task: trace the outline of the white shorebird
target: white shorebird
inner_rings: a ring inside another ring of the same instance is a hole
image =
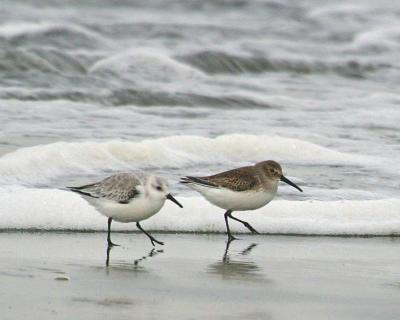
[[[250,224],[237,218],[232,216],[232,211],[237,211],[254,210],[262,207],[269,203],[274,197],[277,191],[279,181],[285,182],[302,192],[302,189],[288,179],[283,175],[281,166],[276,161],[268,160],[256,164],[252,166],[243,167],[220,173],[212,176],[198,177],[188,176],[181,179],[181,183],[185,184],[205,197],[211,203],[223,209],[227,210],[224,215],[226,227],[228,235],[228,241],[234,240],[229,228],[228,217],[241,223],[253,233],[258,233]]]
[[[92,205],[102,214],[108,217],[108,234],[107,241],[109,246],[115,245],[110,239],[111,225],[113,220],[124,223],[135,222],[137,227],[150,238],[152,244],[156,243],[162,245],[165,243],[157,240],[142,228],[139,222],[152,216],[158,212],[163,206],[167,198],[182,208],[183,207],[169,192],[169,188],[166,179],[151,175],[148,176],[131,173],[120,173],[109,177],[99,182],[77,187],[68,187],[70,190],[78,193]]]

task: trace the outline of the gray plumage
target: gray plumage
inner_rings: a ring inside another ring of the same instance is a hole
[[[141,181],[137,175],[132,173],[120,173],[109,177],[99,182],[78,187],[69,187],[70,190],[81,194],[85,196],[96,198],[104,198],[115,201],[121,203],[128,203],[132,199],[136,197],[140,193],[137,189],[138,186],[141,185]]]

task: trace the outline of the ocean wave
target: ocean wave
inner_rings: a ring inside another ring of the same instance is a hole
[[[68,54],[59,50],[51,49],[44,50],[40,49],[18,49],[14,50],[11,50],[0,52],[0,70],[3,72],[34,72],[38,71],[54,73],[78,73],[83,74],[87,72],[83,62],[79,61],[74,55]]]
[[[90,48],[107,45],[108,47],[108,41],[102,36],[94,31],[82,26],[74,24],[43,22],[34,23],[30,22],[25,22],[23,23],[12,23],[0,25],[0,38],[12,42],[13,46],[27,44],[34,47],[41,47],[42,44],[49,46],[65,48]]]
[[[276,58],[261,56],[241,56],[218,51],[202,51],[197,53],[180,56],[178,59],[198,68],[203,71],[209,74],[213,74],[226,73],[230,74],[251,73],[260,73],[270,71],[286,71],[297,73],[336,73],[344,76],[353,77],[364,77],[367,73],[391,67],[386,63],[370,61],[371,62],[354,59],[345,59],[338,61],[333,61],[309,58]]]
[[[138,78],[153,81],[161,81],[200,77],[204,77],[204,75],[201,71],[184,64],[158,52],[133,49],[99,60],[90,67],[89,72],[92,73],[110,73],[122,77]]]
[[[163,168],[167,167],[180,168],[192,165],[214,163],[242,163],[273,159],[284,162],[292,162],[312,164],[370,164],[378,161],[373,157],[339,152],[302,140],[262,135],[233,134],[210,138],[195,136],[174,136],[137,142],[122,141],[116,140],[105,142],[76,142],[72,143],[60,142],[19,149],[0,158],[0,184],[12,184],[35,185],[48,183],[52,179],[73,174],[94,174],[99,171],[110,170],[118,170],[141,169],[149,167]]]
[[[329,18],[339,19],[352,18],[354,19],[359,18],[359,19],[368,17],[374,9],[365,5],[345,4],[333,4],[335,5],[317,6],[313,7],[308,13],[308,17],[321,19],[323,21]]]
[[[273,201],[263,208],[250,212],[236,213],[236,215],[252,224],[260,233],[267,234],[326,235],[400,235],[400,199],[383,199],[381,200],[355,201]],[[34,230],[72,230],[89,231],[106,230],[106,219],[102,216],[81,197],[71,192],[51,189],[35,189],[15,188],[11,191],[0,190],[0,229]],[[142,223],[148,230],[172,232],[225,232],[225,225],[223,219],[223,210],[213,206],[200,197],[177,197],[184,206],[183,210],[167,202],[160,213]],[[113,230],[136,230],[133,224],[114,223]],[[249,232],[238,223],[231,223],[232,232],[244,233]]]
[[[265,101],[259,97],[241,94],[227,94],[217,95],[196,93],[176,92],[170,92],[147,90],[125,89],[121,89],[117,90],[114,90],[98,99],[104,103],[119,106],[125,105],[148,106],[185,106],[198,107],[200,106],[230,108],[250,108],[277,109],[282,107],[279,105]]]
[[[351,49],[356,49],[371,52],[380,52],[388,50],[391,51],[400,49],[400,25],[391,25],[385,27],[385,26],[369,30],[363,31],[357,34],[350,45]]]
[[[278,109],[282,107],[282,103],[278,103],[266,101],[256,95],[234,94],[226,94],[218,95],[177,92],[170,92],[151,90],[123,88],[124,89],[100,89],[91,91],[79,89],[71,89],[67,90],[59,89],[42,88],[38,89],[30,89],[14,87],[10,87],[5,89],[0,89],[0,99],[14,99],[22,101],[43,101],[64,100],[80,102],[97,103],[109,106],[124,106],[128,105],[141,106],[191,106],[195,107],[204,106],[210,107],[249,108]]]

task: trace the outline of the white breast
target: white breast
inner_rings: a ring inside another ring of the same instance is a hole
[[[237,211],[254,210],[264,206],[272,200],[276,194],[276,190],[272,190],[272,193],[264,190],[250,191],[244,191],[238,192],[223,188],[211,188],[205,187],[198,185],[190,185],[193,189],[199,192],[209,201],[215,205],[226,210],[231,209],[229,210]]]
[[[87,199],[99,212],[108,217],[110,217],[114,220],[120,222],[137,222],[148,218],[154,215],[161,209],[165,202],[165,199],[151,199],[148,197],[138,197],[126,204],[116,202],[105,199]]]

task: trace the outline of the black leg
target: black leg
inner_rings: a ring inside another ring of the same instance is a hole
[[[110,252],[112,248],[112,246],[110,245],[107,246],[106,257],[106,265],[108,268],[109,264]]]
[[[254,229],[249,223],[232,216],[231,214],[232,213],[228,214],[228,217],[241,223],[248,229],[253,233],[258,234],[260,233]]]
[[[225,221],[228,237],[228,242],[232,242],[230,241],[237,239],[231,234],[228,221],[228,216],[229,218],[232,212],[231,210],[227,210],[224,215]]]
[[[136,223],[137,228],[147,235],[149,238],[153,246],[155,246],[154,242],[160,245],[164,245],[164,243],[160,241],[157,240],[142,228],[139,222]]]
[[[229,263],[229,248],[232,241],[232,240],[228,241],[227,241],[225,250],[222,261],[225,263]]]
[[[107,242],[109,247],[115,246],[119,246],[118,244],[114,244],[111,240],[110,234],[111,232],[111,228],[112,218],[109,218],[108,221],[108,231]]]

